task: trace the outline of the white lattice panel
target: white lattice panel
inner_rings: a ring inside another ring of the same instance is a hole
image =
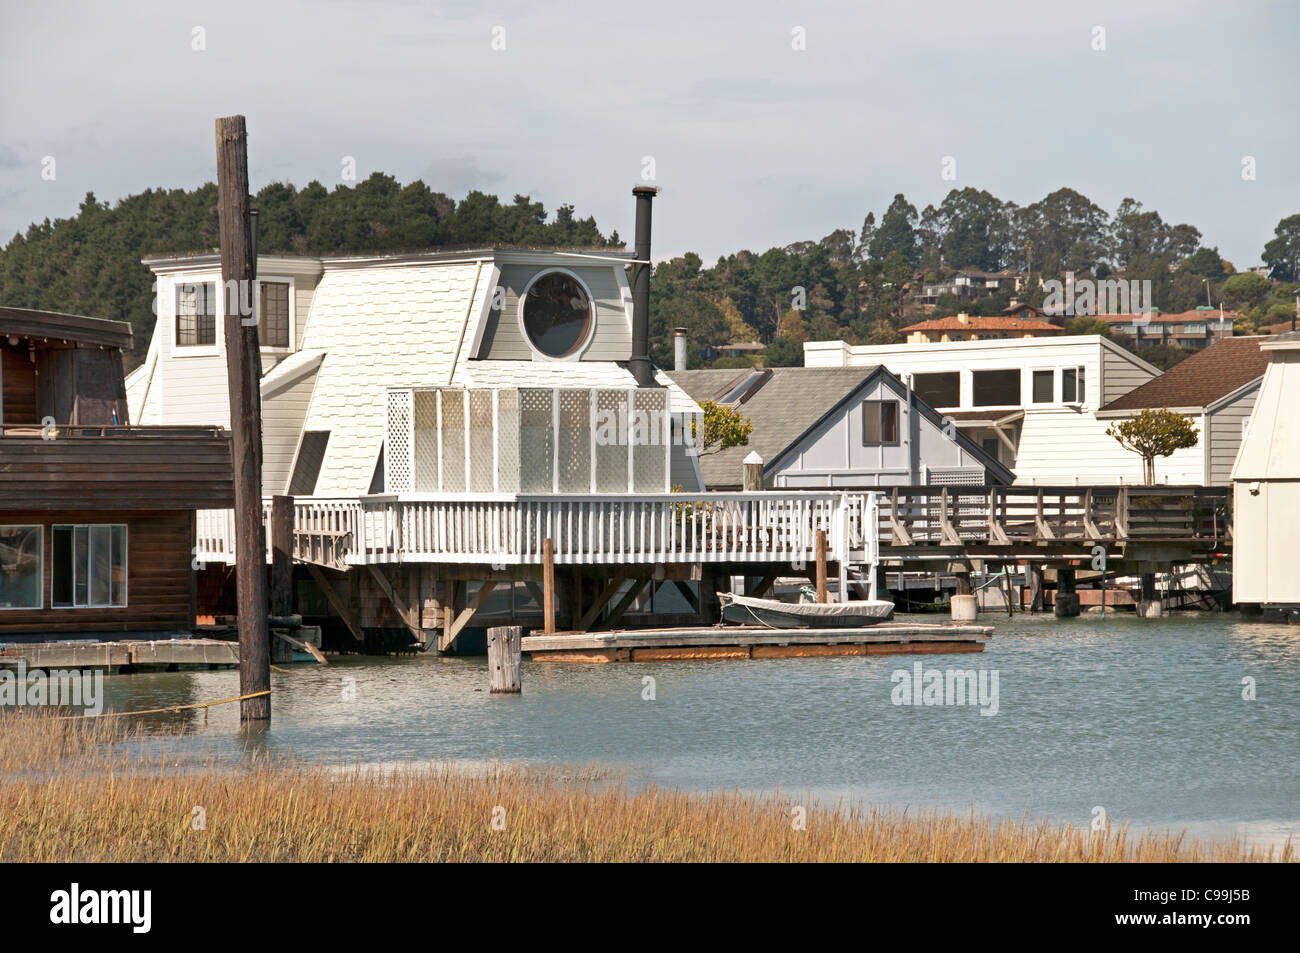
[[[417,492],[438,492],[438,473],[437,390],[418,390],[413,392],[414,459],[412,479],[413,489]]]
[[[449,388],[441,390],[441,419],[442,491],[447,492],[463,492],[466,488],[465,428],[465,391]]]
[[[598,389],[596,393],[596,410],[597,414],[595,434],[596,480],[595,491],[605,493],[627,493],[629,486],[628,455],[629,451],[627,435],[628,421],[628,391],[624,389]]]
[[[387,394],[387,431],[384,457],[385,467],[385,491],[390,492],[405,492],[411,490],[412,480],[411,464],[412,446],[412,390],[390,390]]]
[[[520,491],[520,423],[519,392],[512,389],[505,389],[498,392],[498,452],[499,456],[498,475],[500,492],[513,493]]]
[[[557,441],[559,491],[563,493],[585,493],[591,491],[591,453],[593,437],[591,423],[591,391],[586,389],[560,389],[559,394],[559,409]]]
[[[527,388],[519,390],[520,402],[520,473],[521,491],[527,493],[544,493],[552,491],[554,470],[553,393],[550,389]]]
[[[632,491],[650,493],[669,491],[668,478],[668,447],[665,439],[667,404],[667,389],[638,389],[633,391],[633,412],[631,424],[631,441],[633,458],[632,477]]]
[[[469,390],[469,488],[471,492],[492,492],[495,488],[495,473],[493,392],[490,388]]]

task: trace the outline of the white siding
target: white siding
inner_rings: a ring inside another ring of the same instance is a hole
[[[1125,394],[1157,376],[1129,359],[1127,355],[1103,348],[1102,353],[1102,363],[1103,374],[1100,398],[1101,405],[1117,400]]]
[[[622,297],[622,290],[612,266],[562,265],[564,269],[578,275],[591,292],[595,311],[595,328],[589,345],[580,358],[584,361],[626,361],[631,355],[631,333]],[[553,266],[514,264],[501,265],[499,283],[504,292],[502,309],[489,311],[479,356],[486,359],[534,361],[534,355],[520,328],[518,317],[519,297],[534,276],[541,272],[551,270]]]
[[[310,404],[316,377],[314,370],[265,400],[263,406],[263,493],[274,494],[287,492],[299,440]]]
[[[1061,409],[1034,411],[1025,415],[1019,440],[1016,467],[1017,483],[1080,485],[1143,482],[1142,464],[1139,456],[1127,450],[1105,432],[1110,422],[1096,419],[1091,413]],[[1178,451],[1170,457],[1158,458],[1156,462],[1156,483],[1201,484],[1203,480],[1202,438],[1197,447]],[[1194,419],[1200,430],[1201,417]]]

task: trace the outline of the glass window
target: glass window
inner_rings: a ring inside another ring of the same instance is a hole
[[[38,525],[0,525],[0,609],[40,609],[43,605],[43,528]]]
[[[1019,369],[976,371],[972,372],[972,405],[977,406],[1019,406],[1021,402],[1021,373]]]
[[[127,605],[127,528],[125,524],[92,524],[88,525],[54,525],[52,533],[52,606],[57,607],[121,607]]]
[[[898,422],[898,401],[886,400],[888,401],[863,401],[863,442],[865,446],[882,445],[895,445],[899,443]]]
[[[533,346],[547,356],[559,358],[572,355],[586,342],[593,321],[593,307],[589,296],[581,284],[572,276],[559,272],[551,272],[540,277],[529,287],[522,304],[522,317],[525,332]]]
[[[1051,403],[1054,399],[1054,382],[1055,372],[1051,370],[1035,370],[1033,374],[1033,390],[1032,399],[1034,403]]]
[[[913,390],[918,396],[932,407],[939,408],[956,407],[960,405],[960,372],[944,372],[940,373],[918,373],[913,376]]]
[[[268,281],[260,283],[259,340],[261,346],[286,349],[290,347],[289,295],[290,285],[286,282],[276,282]]]
[[[1083,368],[1069,368],[1062,371],[1062,401],[1068,403],[1085,403],[1085,381]]]
[[[203,346],[216,346],[216,287],[214,282],[178,284],[176,302],[176,329],[175,342],[178,347]]]

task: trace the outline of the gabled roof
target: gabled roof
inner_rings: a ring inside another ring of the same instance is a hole
[[[1216,309],[1194,309],[1181,312],[1166,313],[1155,310],[1148,317],[1148,324],[1214,323],[1222,319],[1226,321],[1235,321],[1244,317],[1238,312]],[[1097,319],[1110,324],[1132,324],[1139,316],[1131,314],[1102,314]]]
[[[1267,338],[1259,336],[1243,336],[1223,339],[1188,357],[1160,375],[1132,390],[1101,408],[1099,413],[1157,408],[1184,409],[1205,408],[1263,376],[1268,360],[1259,347]]]
[[[133,337],[131,324],[113,320],[22,308],[0,307],[0,334],[49,339],[130,350]]]
[[[807,367],[770,368],[770,376],[738,409],[753,422],[754,429],[747,444],[700,457],[699,462],[706,487],[739,484],[743,458],[755,450],[763,458],[765,469],[774,467],[789,450],[857,394],[873,384],[877,377],[885,377],[901,397],[905,390],[896,377],[880,365],[835,368]],[[682,387],[695,401],[717,400],[751,372],[732,369],[703,369],[665,372],[666,376]],[[1008,483],[1014,475],[959,431],[955,438],[987,468],[1004,475]],[[933,422],[941,426],[942,417],[917,398],[915,406]]]

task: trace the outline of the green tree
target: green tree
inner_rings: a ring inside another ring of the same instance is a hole
[[[1146,408],[1133,417],[1109,426],[1106,432],[1115,439],[1126,449],[1138,454],[1143,462],[1144,480],[1147,485],[1155,484],[1155,458],[1171,456],[1177,450],[1196,446],[1199,432],[1189,417],[1164,408],[1158,409]]]
[[[752,421],[738,412],[734,407],[707,400],[700,403],[703,418],[692,420],[691,433],[700,456],[716,453],[732,447],[746,445],[753,430]]]
[[[882,262],[892,253],[898,253],[910,264],[915,264],[917,259],[917,242],[915,228],[918,217],[916,208],[908,202],[903,194],[899,192],[894,198],[881,220],[880,225],[871,240],[869,247],[869,258]]]
[[[1250,272],[1230,276],[1224,283],[1222,293],[1225,304],[1234,307],[1244,307],[1253,305],[1261,301],[1272,290],[1272,284],[1266,277]]]
[[[765,351],[764,364],[769,367],[782,367],[803,366],[803,348],[799,342],[789,337],[777,336],[767,347]]]
[[[1300,281],[1300,213],[1282,219],[1275,228],[1275,237],[1266,244],[1262,254],[1262,260],[1270,269],[1270,276],[1277,280],[1291,282]]]

